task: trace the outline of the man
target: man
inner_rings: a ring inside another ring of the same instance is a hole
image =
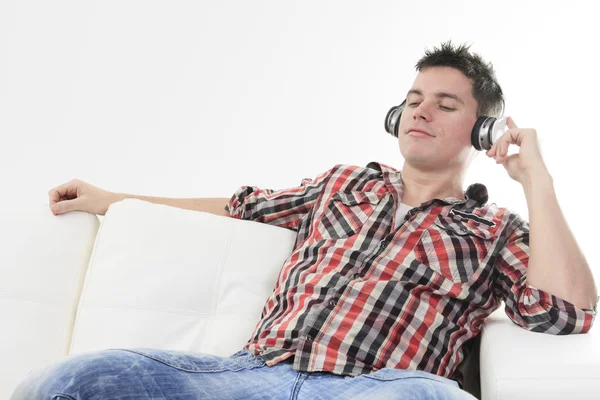
[[[552,334],[572,334],[589,332],[596,314],[597,293],[593,277],[559,209],[551,178],[540,153],[535,129],[519,129],[511,118],[507,130],[485,155],[501,163],[511,178],[522,184],[529,208],[530,224],[515,213],[488,203],[486,187],[476,183],[463,192],[464,176],[476,153],[471,144],[471,131],[479,115],[498,116],[503,96],[491,66],[465,47],[445,43],[424,56],[416,65],[419,72],[408,94],[397,131],[400,151],[406,161],[401,172],[375,161],[365,167],[337,165],[313,179],[304,179],[300,186],[277,191],[243,186],[229,199],[164,199],[108,193],[76,180],[50,191],[50,203],[60,213],[75,210],[104,213],[111,202],[130,197],[285,227],[298,232],[294,250],[283,266],[271,296],[266,300],[260,320],[245,347],[230,358],[157,350],[109,350],[74,357],[23,383],[13,399],[76,399],[109,398],[113,395],[171,399],[296,398],[468,399],[473,397],[459,388],[463,380],[459,367],[486,317],[504,302],[511,321],[528,330]],[[519,145],[519,153],[507,157],[508,144]]]

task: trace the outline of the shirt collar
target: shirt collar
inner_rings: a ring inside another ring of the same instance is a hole
[[[453,197],[440,198],[433,199],[421,204],[420,208],[425,208],[436,201],[440,201],[444,203],[453,205],[464,204],[466,208],[471,208],[480,207],[486,204],[488,200],[488,194],[486,186],[480,183],[470,184],[464,194],[465,199],[460,199]],[[402,172],[392,167],[380,162],[374,161],[367,164],[367,168],[371,168],[381,172],[385,183],[395,200],[396,204],[400,204],[400,200],[403,189],[401,177]]]

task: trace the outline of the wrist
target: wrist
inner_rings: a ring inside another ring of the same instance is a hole
[[[546,167],[542,167],[529,170],[524,172],[521,177],[520,182],[524,187],[529,187],[539,185],[541,184],[546,185],[553,183],[553,179]]]
[[[128,197],[126,194],[122,193],[112,192],[111,195],[112,199],[111,200],[111,204],[122,200],[127,198]]]
[[[531,171],[528,173],[524,174],[520,182],[527,198],[528,198],[535,192],[546,191],[553,191],[554,187],[553,182],[553,178],[546,169],[539,169],[541,170]]]

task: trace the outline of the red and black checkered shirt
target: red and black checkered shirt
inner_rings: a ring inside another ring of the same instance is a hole
[[[547,292],[531,287],[526,281],[529,252],[529,224],[516,213],[487,202],[487,189],[479,183],[469,186],[463,199],[453,198],[433,199],[411,209],[397,228],[394,220],[403,192],[401,172],[381,163],[371,162],[366,167],[337,165],[313,179],[303,179],[300,186],[277,191],[249,186],[240,187],[227,204],[231,217],[274,225],[297,231],[293,252],[283,264],[273,292],[264,305],[260,320],[246,346],[249,351],[264,358],[269,367],[293,356],[293,368],[299,371],[328,371],[339,375],[356,376],[383,368],[392,368],[427,371],[463,383],[462,372],[458,367],[470,350],[469,341],[478,335],[485,318],[505,302],[507,315],[515,323],[528,330],[558,335],[584,333],[591,329],[597,309],[584,310]]]

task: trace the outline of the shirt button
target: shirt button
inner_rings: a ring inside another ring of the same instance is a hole
[[[337,301],[335,300],[330,300],[329,304],[332,306],[335,306],[337,303]]]
[[[358,279],[360,278],[360,274],[358,273],[356,273],[352,275],[353,280],[354,279]]]
[[[309,335],[308,337],[307,335],[307,340],[312,342],[314,339],[313,337]]]

